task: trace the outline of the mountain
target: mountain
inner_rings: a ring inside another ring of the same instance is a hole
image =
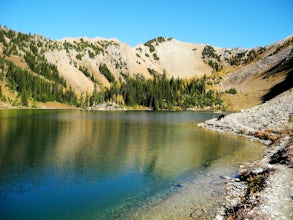
[[[154,75],[163,75],[168,79],[177,79],[188,80],[205,77],[205,85],[208,90],[212,90],[222,94],[223,99],[228,108],[237,110],[237,99],[245,97],[251,98],[252,94],[258,93],[253,104],[263,101],[261,97],[266,95],[266,91],[285,80],[285,78],[292,75],[292,54],[293,36],[268,46],[249,49],[237,48],[220,48],[205,44],[198,44],[182,42],[171,38],[159,37],[138,45],[134,48],[116,39],[90,38],[85,37],[73,38],[66,38],[54,41],[39,35],[26,34],[14,31],[5,27],[0,27],[0,53],[1,61],[0,66],[1,80],[0,95],[5,97],[4,102],[20,102],[22,98],[38,102],[56,101],[71,104],[76,104],[78,99],[85,94],[89,94],[110,89],[120,81],[121,85],[126,79],[141,76],[146,80],[154,79]],[[22,85],[16,75],[8,75],[10,70],[24,76],[28,85]],[[46,84],[48,91],[41,91],[40,84]],[[254,87],[260,83],[265,83],[263,87]],[[33,85],[36,80],[39,84],[32,89]],[[42,96],[41,92],[48,94]]]
[[[221,96],[229,109],[234,110],[246,109],[271,99],[283,92],[292,88],[293,86],[293,35],[283,40],[270,45],[266,46],[262,55],[252,63],[239,68],[235,71],[230,72],[223,77],[219,86],[222,91],[226,91],[234,87],[238,91],[237,95]]]

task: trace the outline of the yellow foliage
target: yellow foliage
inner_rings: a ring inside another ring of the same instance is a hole
[[[122,95],[120,94],[119,93],[116,97],[116,103],[120,105],[124,105],[125,103],[125,102]]]

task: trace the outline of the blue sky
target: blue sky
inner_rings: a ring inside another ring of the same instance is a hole
[[[139,43],[143,43],[155,37],[160,36],[172,37],[185,42],[206,43],[221,47],[243,47],[248,48],[267,45],[293,34],[293,0],[78,0],[0,0],[0,24],[24,33],[41,34],[52,39],[61,39],[65,37],[75,37],[82,36],[93,37],[116,38],[133,46]]]

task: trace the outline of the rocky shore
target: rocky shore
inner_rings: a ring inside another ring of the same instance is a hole
[[[227,132],[247,137],[253,140],[260,141],[266,146],[261,160],[250,163],[240,165],[238,175],[234,178],[226,177],[226,194],[222,205],[214,219],[293,219],[293,120],[293,90],[284,93],[267,102],[250,109],[209,120],[198,126],[222,132]]]

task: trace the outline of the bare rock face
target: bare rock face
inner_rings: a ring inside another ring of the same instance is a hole
[[[253,77],[255,77],[263,74],[268,71],[274,67],[279,65],[287,59],[292,59],[293,53],[293,44],[282,51],[276,54],[269,56],[266,57],[254,63],[248,64],[249,65],[243,67],[236,71],[230,73],[226,76],[221,84],[222,87],[240,87],[241,83]]]

